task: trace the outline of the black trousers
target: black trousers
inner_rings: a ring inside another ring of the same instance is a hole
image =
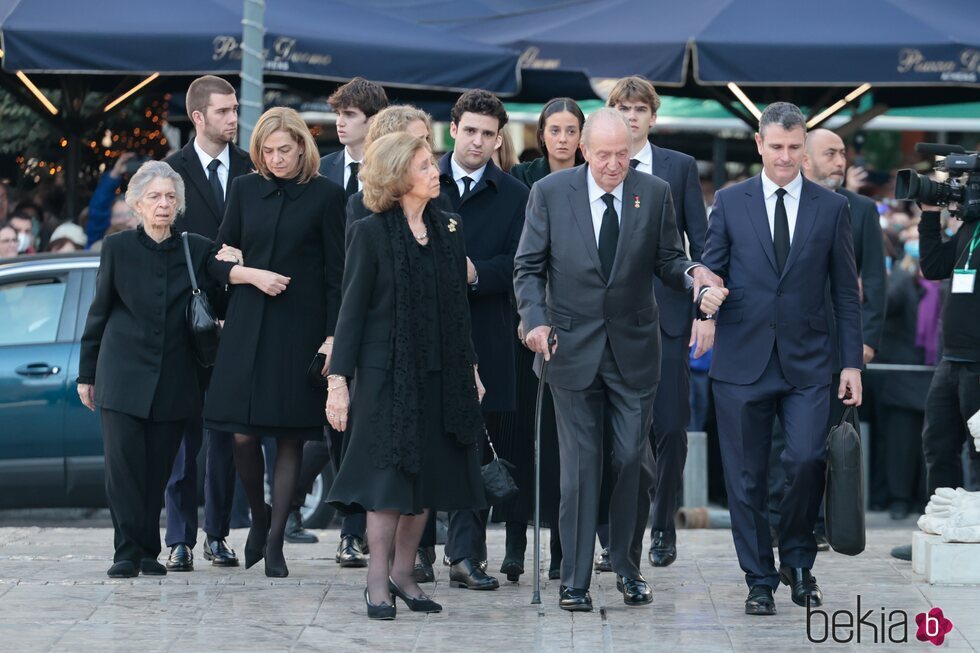
[[[937,366],[927,396],[925,410],[925,426],[923,432],[923,450],[927,475],[927,495],[931,496],[938,487],[962,487],[964,482],[961,455],[964,443],[970,436],[965,422],[980,409],[980,363],[964,363],[942,360]],[[980,457],[974,447],[970,446],[970,458],[975,463]]]
[[[156,559],[161,552],[160,531],[160,514],[164,501],[164,492],[180,442],[185,420],[173,421],[157,421],[135,417],[124,413],[102,409],[101,415],[105,460],[105,482],[107,499],[114,528],[114,562],[128,560],[137,563],[144,558]]]

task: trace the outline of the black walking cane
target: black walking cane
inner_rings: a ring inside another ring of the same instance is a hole
[[[541,418],[543,395],[547,379],[548,360],[543,358],[536,399],[535,417],[534,471],[535,475],[534,508],[534,554],[533,561],[535,573],[531,604],[541,604],[540,591],[540,502],[541,480],[540,460],[541,440]],[[552,352],[555,338],[555,327],[551,326],[548,334],[547,343],[549,354]]]

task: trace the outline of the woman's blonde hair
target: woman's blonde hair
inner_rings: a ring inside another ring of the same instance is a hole
[[[387,134],[406,131],[408,125],[416,121],[420,121],[424,123],[428,131],[427,141],[431,149],[432,145],[431,116],[422,110],[410,105],[392,105],[378,112],[371,121],[365,140],[365,146],[369,146],[373,141]]]
[[[519,163],[518,155],[509,132],[505,129],[500,130],[501,136],[501,145],[494,153],[496,159],[495,161],[500,169],[506,172]]]
[[[262,149],[266,140],[276,131],[285,131],[304,149],[300,157],[299,183],[306,183],[318,174],[319,164],[318,150],[314,139],[308,127],[296,111],[287,107],[274,107],[263,113],[256,124],[251,137],[249,151],[252,162],[259,174],[268,179],[272,176],[262,157]]]
[[[411,189],[410,168],[415,154],[421,149],[431,153],[431,149],[425,139],[412,136],[404,132],[396,132],[379,137],[368,146],[359,174],[363,187],[363,199],[365,207],[376,213],[387,211],[394,207],[400,198]]]

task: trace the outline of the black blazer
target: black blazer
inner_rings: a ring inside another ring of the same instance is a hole
[[[888,298],[880,351],[874,362],[924,365],[924,350],[915,344],[919,303],[924,292],[918,283],[915,274],[895,266],[888,280]],[[926,398],[932,377],[930,373],[916,372],[885,372],[880,374],[880,394],[876,395],[876,400],[886,405],[924,411]]]
[[[706,237],[707,219],[696,162],[694,158],[686,154],[650,144],[653,152],[652,165],[653,174],[669,184],[674,207],[676,225],[683,245],[685,233],[689,246],[689,257],[692,262],[700,261]],[[689,337],[695,310],[690,292],[676,290],[665,286],[661,279],[655,278],[654,289],[660,311],[660,327],[663,332],[673,337]]]
[[[524,216],[529,192],[527,187],[489,161],[482,177],[465,199],[461,201],[457,185],[452,176],[450,151],[440,161],[440,181],[443,193],[464,224],[465,250],[477,270],[478,284],[469,294],[473,340],[479,360],[481,378],[486,389],[482,407],[485,412],[512,411],[516,407],[515,362],[516,325],[514,320],[513,291],[514,259],[524,223]]]
[[[212,241],[216,239],[223,216],[223,211],[219,211],[209,184],[206,171],[202,166],[192,140],[180,150],[164,160],[182,177],[185,187],[186,207],[184,213],[177,218],[174,228],[177,233],[186,231],[204,236]],[[232,143],[229,147],[229,175],[226,190],[226,204],[230,193],[232,180],[251,171],[252,167],[248,153]]]
[[[344,156],[345,148],[341,148],[340,150],[326,155],[320,159],[320,165],[319,170],[320,174],[343,188],[344,186]]]
[[[102,249],[95,293],[81,341],[78,383],[95,384],[95,403],[103,408],[158,421],[182,420],[198,413],[200,406],[198,370],[187,328],[185,314],[191,287],[180,236],[174,236],[158,244],[140,228],[107,236]],[[205,289],[215,284],[206,270],[216,248],[204,237],[188,234],[192,259],[199,282]],[[232,264],[213,261],[215,269],[230,269]]]
[[[856,266],[862,283],[862,293],[863,297],[862,316],[864,344],[879,351],[883,332],[887,300],[887,287],[883,237],[875,202],[870,198],[857,194],[845,189],[838,189],[837,192],[847,198],[850,210]]]

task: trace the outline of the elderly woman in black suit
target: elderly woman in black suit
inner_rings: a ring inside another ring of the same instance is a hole
[[[365,594],[369,618],[390,619],[395,617],[394,594],[414,612],[440,612],[441,606],[422,594],[413,575],[416,552],[430,510],[476,509],[486,504],[479,469],[479,448],[485,433],[478,401],[483,396],[471,340],[463,233],[459,216],[438,210],[431,202],[440,195],[439,173],[426,140],[403,132],[383,136],[369,146],[361,172],[365,205],[375,213],[350,225],[341,311],[336,330],[336,348],[330,371],[327,417],[337,430],[350,429],[348,443],[328,500],[342,511],[361,508],[367,511],[367,536],[371,553]]]
[[[184,186],[181,177],[164,162],[152,161],[142,165],[129,183],[125,200],[142,222],[137,228],[105,238],[95,292],[82,337],[77,391],[83,404],[90,409],[100,408],[105,457],[106,493],[115,532],[115,555],[107,575],[116,578],[166,574],[166,568],[155,560],[161,551],[159,521],[164,491],[185,421],[199,410],[198,371],[184,315],[192,289],[180,235],[172,230],[173,220],[184,210]],[[204,237],[188,233],[187,237],[196,274],[203,287],[213,286],[206,267],[229,269],[242,254],[226,247],[213,259],[214,244]]]
[[[284,530],[301,465],[304,441],[322,439],[324,427],[325,383],[340,300],[344,241],[343,188],[319,175],[316,143],[307,127],[295,110],[278,106],[265,112],[258,120],[250,144],[250,155],[257,172],[238,177],[232,182],[225,216],[219,231],[219,241],[241,249],[249,264],[232,267],[226,278],[235,285],[229,300],[225,324],[204,409],[205,427],[235,434],[234,459],[250,505],[252,524],[245,547],[246,569],[265,557],[265,575],[284,578],[289,573],[283,554]],[[260,438],[276,437],[277,449],[271,507],[264,500],[265,467]]]

